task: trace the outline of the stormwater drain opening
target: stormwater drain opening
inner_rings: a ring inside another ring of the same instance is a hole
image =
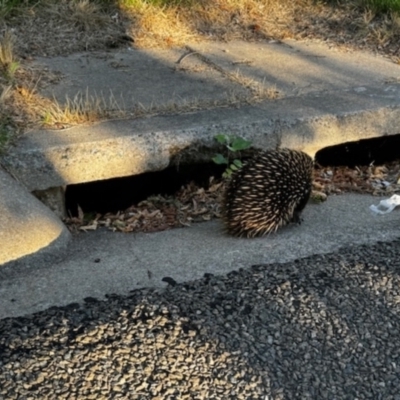
[[[173,166],[161,171],[145,173],[140,175],[72,185],[67,186],[65,193],[65,200],[68,217],[79,217],[79,209],[85,214],[98,214],[117,213],[128,209],[152,196],[175,196],[180,189],[191,182],[199,187],[207,189],[211,176],[219,180],[227,165],[218,165],[212,163],[190,164]],[[315,155],[316,165],[322,167],[346,167],[350,168],[390,163],[400,159],[400,134],[361,140],[353,142],[348,142],[324,148],[318,151]]]
[[[173,166],[161,171],[151,172],[133,176],[71,185],[67,186],[65,196],[67,215],[74,217],[78,216],[78,211],[79,207],[84,213],[114,213],[124,210],[133,205],[145,200],[150,196],[161,195],[166,196],[173,195],[183,186],[193,182],[200,187],[207,187],[211,177],[220,178],[226,167],[212,163],[204,163],[202,164],[196,164]]]
[[[357,166],[380,165],[400,159],[400,134],[366,139],[362,139],[358,141],[348,142],[332,146],[326,147],[318,151],[315,155],[315,160],[319,165],[324,167],[329,166],[346,166],[352,168]]]

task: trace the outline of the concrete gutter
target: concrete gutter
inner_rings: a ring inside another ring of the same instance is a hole
[[[160,232],[129,234],[99,230],[74,236],[67,253],[63,259],[44,262],[9,263],[0,267],[0,318],[29,314],[55,305],[59,306],[81,301],[88,296],[102,299],[105,294],[129,294],[130,290],[146,287],[164,288],[167,284],[161,280],[166,276],[180,282],[201,278],[205,273],[222,274],[256,264],[281,263],[312,255],[337,251],[343,247],[393,240],[399,236],[399,217],[396,211],[386,215],[376,216],[368,209],[370,205],[379,203],[380,198],[367,195],[346,194],[338,196],[330,196],[323,204],[309,204],[304,211],[304,222],[300,225],[291,225],[268,237],[253,239],[241,239],[230,237],[223,232],[221,221],[216,220],[192,225],[191,227]]]

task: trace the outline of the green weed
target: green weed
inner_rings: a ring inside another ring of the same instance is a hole
[[[35,4],[39,1],[35,0],[0,0],[0,17],[3,18],[7,16],[16,12],[22,8],[25,7]]]
[[[252,143],[238,136],[233,136],[224,134],[220,134],[213,137],[217,142],[225,146],[226,150],[226,155],[218,153],[212,158],[213,162],[219,165],[226,164],[227,167],[223,174],[223,178],[230,178],[233,172],[236,171],[242,167],[242,163],[240,159],[240,151],[248,149],[252,146]],[[234,157],[232,160],[232,155]]]
[[[365,6],[375,11],[376,12],[400,12],[400,0],[362,0],[361,2],[360,0],[360,5]]]

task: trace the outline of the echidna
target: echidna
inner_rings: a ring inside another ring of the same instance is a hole
[[[303,152],[287,149],[278,150],[258,151],[246,162],[242,168],[234,173],[227,185],[222,205],[223,217],[228,232],[234,236],[249,237],[263,236],[276,231],[280,227],[292,222],[301,223],[300,215],[309,200],[312,187],[313,159]]]

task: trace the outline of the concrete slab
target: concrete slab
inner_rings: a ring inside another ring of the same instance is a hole
[[[79,302],[88,296],[101,298],[108,293],[127,294],[130,290],[143,287],[163,287],[167,285],[161,279],[168,276],[179,282],[200,278],[206,273],[221,274],[260,263],[285,262],[310,255],[331,252],[347,246],[391,240],[399,236],[399,215],[398,210],[383,216],[374,216],[369,209],[370,204],[379,204],[380,197],[347,194],[339,196],[331,196],[321,205],[309,204],[304,211],[304,221],[301,226],[291,225],[269,237],[256,239],[238,239],[224,235],[220,221],[198,224],[191,227],[149,234],[127,234],[98,231],[75,236],[65,259],[58,262],[14,264],[10,263],[0,268],[0,318],[22,315],[42,310],[54,305],[65,305],[72,302]]]
[[[60,252],[65,249],[71,237],[68,231],[61,221],[52,212],[33,196],[20,184],[13,179],[0,167],[0,241],[1,245],[0,258],[0,266],[13,260],[20,259],[35,254],[37,262],[40,258],[48,258],[52,256],[59,256]]]
[[[67,57],[41,58],[36,59],[35,63],[62,74],[62,78],[55,84],[48,86],[41,91],[42,95],[55,99],[62,104],[66,104],[66,98],[73,99],[77,96],[100,98],[104,103],[104,108],[132,110],[138,107],[147,109],[154,108],[166,108],[178,105],[193,104],[208,105],[230,99],[233,93],[245,97],[249,95],[247,89],[229,79],[206,63],[195,57],[186,57],[182,62],[177,63],[188,51],[184,49],[154,50],[141,50],[130,48],[113,52],[102,52],[74,54]]]
[[[290,40],[279,42],[251,42],[235,41],[227,43],[219,42],[211,42],[189,45],[193,50],[198,52],[213,65],[229,74],[238,75],[244,80],[255,81],[267,87],[275,86],[284,96],[300,96],[314,92],[333,91],[351,89],[356,89],[362,92],[368,87],[388,87],[391,83],[400,82],[400,66],[387,59],[370,53],[358,51],[346,52],[335,47],[331,47],[319,42],[302,42]]]

